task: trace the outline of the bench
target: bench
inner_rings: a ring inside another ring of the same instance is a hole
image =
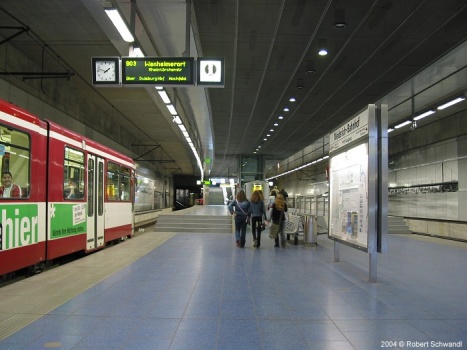
[[[294,236],[294,245],[298,245],[298,239],[299,233],[303,226],[301,221],[301,217],[297,215],[293,214],[289,214],[288,216],[288,220],[285,222],[284,227],[284,232],[287,236],[287,240],[289,240],[292,235]]]

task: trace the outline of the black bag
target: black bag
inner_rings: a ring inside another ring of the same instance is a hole
[[[260,226],[262,232],[263,231],[264,231],[266,226],[265,223],[261,223],[261,228]]]

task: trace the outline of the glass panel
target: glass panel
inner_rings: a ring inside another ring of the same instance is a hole
[[[64,166],[64,180],[63,191],[65,199],[71,199],[75,200],[84,198],[84,191],[85,187],[84,180],[84,153],[80,151],[67,147],[65,147]]]
[[[131,200],[130,192],[130,169],[125,167],[121,167],[120,182],[120,186],[119,184],[120,192],[120,200],[124,201],[128,201]]]
[[[0,193],[0,198],[25,198],[29,197],[30,189],[30,136],[26,133],[0,125],[0,162],[2,171]]]
[[[103,184],[104,174],[103,161],[100,161],[98,165],[98,215],[102,216],[104,212],[103,210],[104,204],[104,182]]]
[[[92,159],[88,159],[88,200],[87,198],[88,206],[88,216],[90,217],[94,216],[94,199],[93,201],[94,195],[94,160]]]
[[[119,198],[119,194],[118,190],[119,188],[118,184],[119,180],[119,166],[116,164],[109,162],[107,164],[107,186],[106,191],[108,200],[118,200]]]
[[[109,162],[108,161],[107,168],[107,198],[110,200],[131,201],[131,190],[130,186],[131,182],[131,172],[129,168],[125,167]]]

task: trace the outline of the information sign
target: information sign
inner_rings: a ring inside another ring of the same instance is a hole
[[[153,57],[122,57],[122,85],[194,85],[194,58],[190,57],[175,58]]]
[[[198,65],[197,66],[197,86],[218,87],[224,87],[224,58],[203,58],[199,57],[197,60]]]
[[[340,148],[345,146],[359,139],[364,136],[367,136],[369,131],[368,128],[368,110],[365,110],[360,114],[347,122],[337,129],[330,134],[330,152],[335,152]]]
[[[330,213],[330,226],[329,235],[342,241],[366,250],[368,243],[368,179],[368,143],[364,143],[330,158],[330,167],[331,171],[330,176],[330,208],[332,209]]]
[[[329,203],[329,227],[328,238],[367,252],[372,253],[376,250],[376,202],[377,186],[376,182],[377,164],[377,151],[375,113],[375,105],[370,105],[363,112],[349,120],[330,133],[330,151],[329,155],[330,169],[329,174],[330,178]]]

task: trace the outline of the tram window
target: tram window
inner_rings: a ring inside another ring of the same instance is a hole
[[[28,198],[30,191],[29,185],[30,181],[30,138],[29,134],[8,127],[4,125],[0,125],[0,161],[2,173],[1,176],[0,198],[11,198],[15,197],[24,198]]]
[[[103,163],[99,161],[98,166],[98,216],[102,216],[104,212],[104,195],[103,197],[104,190],[103,178],[104,179],[103,173],[104,175]]]
[[[88,204],[88,215],[89,217],[94,216],[94,159],[88,159],[88,200],[87,198]]]
[[[127,201],[131,199],[130,194],[130,169],[123,167],[121,168],[120,183],[120,200],[125,201]]]
[[[67,147],[65,147],[64,168],[64,178],[63,191],[65,199],[83,199],[85,190],[84,175],[84,153],[80,151]]]
[[[109,200],[122,201],[128,201],[131,199],[130,190],[130,169],[116,164],[108,161],[107,166],[107,197]]]

